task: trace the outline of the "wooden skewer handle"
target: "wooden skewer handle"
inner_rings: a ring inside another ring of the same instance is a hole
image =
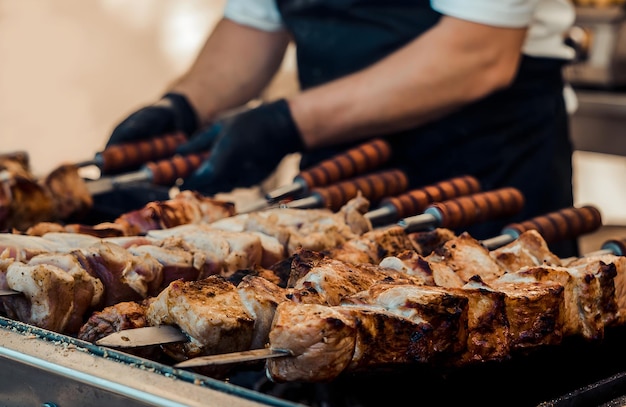
[[[502,232],[518,236],[525,231],[533,229],[537,230],[548,243],[564,239],[574,238],[584,234],[592,232],[598,229],[602,224],[602,219],[600,211],[594,206],[589,205],[578,208],[572,207],[567,208],[541,216],[519,223],[515,223],[507,225]]]
[[[158,185],[173,185],[178,178],[184,178],[188,176],[196,169],[197,169],[208,156],[208,152],[192,154],[183,156],[179,155],[174,156],[171,158],[162,160],[155,162],[150,162],[146,164],[146,168],[151,172],[152,179],[152,183]]]
[[[119,144],[111,146],[96,154],[96,160],[99,164],[100,168],[104,173],[122,170],[125,168],[136,167],[148,162],[168,157],[174,154],[176,148],[187,140],[185,136],[182,132],[175,133],[136,142]]]
[[[517,214],[522,208],[525,202],[523,195],[517,188],[507,187],[492,191],[478,193],[441,202],[436,202],[430,205],[424,212],[433,215],[439,219],[439,226],[452,229],[466,226],[488,220],[501,218]]]
[[[327,187],[315,188],[312,190],[312,194],[317,194],[323,202],[322,206],[332,209],[334,211],[338,210],[351,199],[357,196],[359,190],[364,197],[371,201],[377,201],[387,196],[399,194],[407,190],[408,184],[408,178],[404,172],[395,169],[377,172],[333,184]]]
[[[402,218],[423,212],[428,206],[434,202],[444,201],[471,194],[480,192],[481,188],[479,181],[475,177],[469,176],[461,176],[442,181],[432,185],[427,186],[396,196],[391,196],[381,200],[380,206],[391,205],[395,209],[397,217]]]
[[[296,177],[300,179],[309,189],[329,185],[341,180],[350,178],[358,174],[362,174],[378,167],[390,159],[391,153],[391,147],[384,139],[373,139],[369,141],[322,162],[312,168],[301,171]]]

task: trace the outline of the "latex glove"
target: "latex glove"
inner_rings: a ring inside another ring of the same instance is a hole
[[[192,135],[198,128],[198,118],[196,112],[184,95],[175,93],[167,93],[163,98],[153,105],[146,106],[134,112],[116,126],[106,145],[107,147],[111,145],[162,136],[175,131],[181,131],[188,137]]]
[[[268,177],[286,154],[303,150],[304,146],[286,100],[282,99],[238,114],[220,122],[206,131],[199,133],[187,143],[179,147],[177,152],[181,154],[210,150],[209,158],[190,176],[184,181],[180,189],[192,189],[207,195],[213,195],[219,192],[228,192],[237,187],[249,187],[259,183]]]

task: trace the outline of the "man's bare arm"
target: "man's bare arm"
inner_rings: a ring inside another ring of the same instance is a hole
[[[222,19],[217,25],[203,46],[194,63],[185,75],[184,75],[171,86],[171,90],[185,94],[197,111],[203,124],[212,121],[216,115],[226,110],[243,105],[257,96],[268,84],[280,66],[290,38],[285,31],[268,32],[241,25],[230,20]]]
[[[420,37],[367,69],[299,94],[289,100],[291,110],[306,145],[313,148],[401,130],[420,125],[441,117],[510,84],[516,74],[527,29],[498,28],[470,22],[450,17],[443,17],[437,25]]]

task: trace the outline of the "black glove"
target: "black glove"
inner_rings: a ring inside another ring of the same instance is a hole
[[[181,131],[189,137],[198,129],[198,118],[194,109],[184,95],[175,93],[167,93],[158,103],[144,107],[133,113],[116,126],[105,147],[117,144],[161,136],[176,131]]]
[[[179,147],[177,152],[181,154],[210,150],[210,157],[190,176],[184,180],[181,189],[195,190],[207,195],[212,195],[219,192],[228,192],[237,187],[248,187],[259,183],[269,176],[285,155],[302,150],[304,146],[286,100],[282,99],[238,114],[219,122],[204,132],[199,133],[187,143]]]

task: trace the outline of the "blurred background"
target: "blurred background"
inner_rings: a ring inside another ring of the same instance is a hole
[[[2,151],[28,150],[34,173],[45,174],[64,161],[73,162],[89,159],[103,147],[115,124],[135,109],[160,97],[168,83],[189,66],[206,36],[221,15],[224,0],[92,0],[88,1],[70,0],[47,1],[43,0],[0,0],[0,134]],[[275,93],[294,85],[292,64],[287,66],[268,92]]]
[[[64,162],[76,162],[92,158],[102,148],[115,124],[133,110],[159,97],[171,79],[184,71],[194,58],[206,35],[221,15],[225,0],[54,0],[0,0],[0,152],[23,150],[28,152],[34,174],[45,174]],[[626,109],[612,112],[617,125],[600,131],[604,118],[595,124],[585,118],[588,94],[581,90],[582,110],[574,116],[573,127],[577,142],[582,147],[574,154],[576,205],[593,204],[600,208],[606,225],[626,225],[626,154],[615,154],[617,143],[626,143]],[[265,94],[269,99],[296,91],[293,50],[289,51],[281,72]],[[621,92],[612,92],[617,98],[622,97]],[[600,139],[604,140],[601,148],[596,148]]]

